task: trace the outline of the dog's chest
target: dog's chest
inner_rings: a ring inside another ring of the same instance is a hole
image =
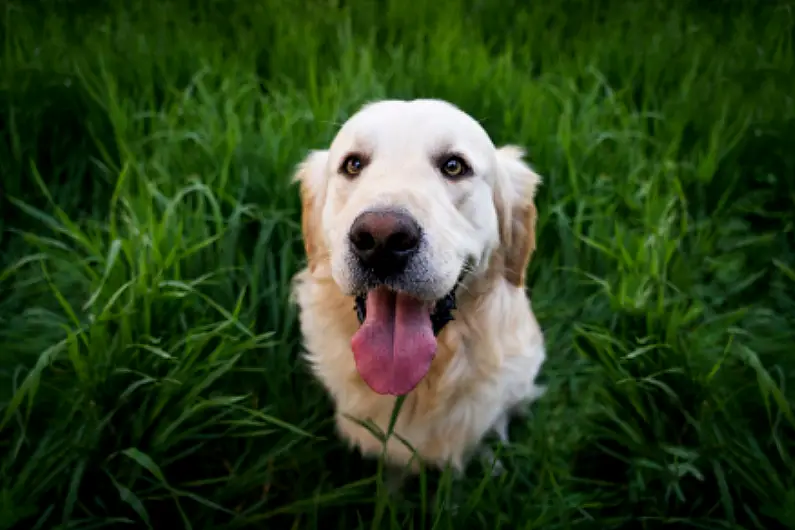
[[[456,466],[462,465],[468,453],[474,448],[497,419],[501,412],[500,397],[496,392],[489,393],[487,388],[482,388],[477,391],[461,391],[443,396],[422,391],[409,394],[404,400],[394,429],[395,435],[388,441],[386,459],[400,466],[410,462],[412,454],[407,444],[414,448],[423,461],[434,464],[443,465],[448,462]],[[337,400],[337,419],[340,435],[359,448],[363,454],[373,456],[381,455],[383,449],[381,441],[368,429],[350,418],[372,423],[381,434],[387,432],[394,409],[396,399],[375,395],[365,387],[348,395],[349,399]]]
[[[448,462],[460,466],[504,410],[505,388],[491,380],[482,378],[471,364],[464,344],[457,343],[454,350],[447,342],[441,347],[435,363],[426,379],[404,399],[394,430],[399,437],[393,437],[387,447],[387,459],[399,465],[409,463],[411,452],[405,442],[415,449],[424,461],[441,465]],[[377,395],[364,384],[351,362],[344,376],[340,371],[342,362],[332,365],[328,360],[332,358],[342,361],[344,356],[351,357],[350,349],[340,344],[334,346],[339,355],[317,355],[321,361],[316,366],[316,372],[334,397],[339,434],[366,455],[378,456],[384,448],[378,438],[358,422],[372,423],[378,431],[387,432],[396,402],[394,397]]]

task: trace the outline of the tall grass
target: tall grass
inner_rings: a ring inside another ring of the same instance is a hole
[[[442,0],[411,5],[403,1],[143,1],[127,5],[9,0],[2,9],[4,36],[0,80],[0,211],[0,527],[81,529],[126,526],[149,528],[649,528],[795,528],[795,237],[793,6],[786,2],[744,3]],[[288,178],[306,151],[327,144],[338,126],[364,102],[383,97],[448,99],[479,119],[498,143],[521,143],[544,180],[539,199],[538,251],[528,271],[534,309],[546,333],[550,357],[543,376],[551,389],[526,421],[513,424],[510,447],[498,448],[509,472],[495,480],[474,464],[461,486],[463,500],[457,513],[433,508],[451,487],[448,477],[427,472],[398,497],[385,495],[379,468],[347,450],[335,437],[328,400],[302,364],[295,308],[289,304],[289,279],[303,264],[296,191]]]

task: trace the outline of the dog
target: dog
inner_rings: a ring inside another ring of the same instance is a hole
[[[546,388],[535,381],[546,357],[544,338],[525,289],[525,272],[535,248],[536,207],[534,200],[541,177],[524,161],[524,150],[511,144],[497,149],[479,122],[450,102],[432,99],[381,100],[364,105],[340,127],[328,149],[311,151],[296,167],[292,182],[298,187],[301,200],[301,231],[308,264],[293,277],[292,296],[297,305],[305,360],[334,403],[337,433],[364,457],[383,458],[390,469],[403,469],[406,476],[417,473],[423,465],[462,473],[475,453],[493,457],[483,441],[492,433],[507,445],[509,420],[543,395]],[[386,434],[398,396],[404,399],[391,436],[385,444],[367,423]],[[498,473],[502,462],[491,460]]]

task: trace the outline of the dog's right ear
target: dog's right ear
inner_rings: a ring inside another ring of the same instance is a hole
[[[327,253],[321,230],[321,222],[322,210],[325,199],[326,189],[325,168],[328,156],[328,151],[311,151],[298,166],[292,180],[300,184],[302,237],[310,271],[314,272],[321,260]]]

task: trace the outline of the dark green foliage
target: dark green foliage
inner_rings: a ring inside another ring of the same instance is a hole
[[[10,1],[3,4],[3,48],[0,70],[0,528],[436,528],[531,529],[596,528],[795,528],[795,237],[795,121],[792,5],[781,2],[663,2],[542,2],[450,0],[411,4],[404,1],[254,1],[208,0],[127,3]],[[429,472],[408,486],[400,500],[383,494],[379,467],[348,451],[335,437],[328,400],[302,364],[294,309],[289,303],[289,279],[302,265],[297,192],[288,179],[307,150],[327,144],[338,125],[369,99],[435,97],[449,99],[480,120],[497,142],[523,144],[544,182],[539,197],[538,251],[528,271],[534,309],[546,333],[550,357],[543,373],[551,389],[527,421],[512,425],[513,446],[499,449],[510,472],[495,481],[474,463],[462,488],[458,514],[432,510],[450,489],[449,476]]]

